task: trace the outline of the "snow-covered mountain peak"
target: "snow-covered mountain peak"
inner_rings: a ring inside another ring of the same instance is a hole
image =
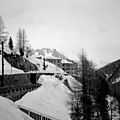
[[[48,56],[52,56],[58,58],[65,59],[69,59],[61,53],[59,52],[55,49],[45,48],[41,48],[43,49],[36,49],[35,52],[36,53],[37,51],[38,55],[46,56],[44,57]]]

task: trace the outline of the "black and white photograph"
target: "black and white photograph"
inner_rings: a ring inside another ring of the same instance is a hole
[[[120,0],[0,0],[0,120],[120,120]]]

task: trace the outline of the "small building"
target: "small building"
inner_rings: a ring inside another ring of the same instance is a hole
[[[61,61],[62,65],[62,69],[69,74],[76,74],[77,70],[77,63],[76,63],[72,61],[63,60]]]
[[[73,61],[63,60],[63,59],[52,56],[48,56],[44,58],[47,60],[45,61],[47,61],[54,64],[64,70],[66,73],[71,74],[77,74],[77,63],[76,63]]]

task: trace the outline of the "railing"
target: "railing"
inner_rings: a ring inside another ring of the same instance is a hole
[[[22,111],[27,114],[35,120],[60,120],[56,118],[42,113],[35,110],[33,110],[29,108],[25,107],[21,105],[16,106]]]
[[[33,90],[41,86],[41,84],[31,84],[27,85],[16,86],[6,87],[0,87],[0,95],[4,97],[8,98],[14,101],[18,100],[19,99],[28,92]]]

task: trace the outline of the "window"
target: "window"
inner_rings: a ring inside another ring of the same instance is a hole
[[[22,110],[23,112],[28,114],[28,110],[21,108],[20,107],[21,112]]]
[[[37,114],[36,113],[35,120],[40,120],[39,117],[41,117]]]
[[[36,114],[32,112],[30,112],[30,116],[34,119],[36,118]]]
[[[45,120],[45,118],[46,117],[42,116],[42,120]]]
[[[39,115],[39,120],[43,120],[41,118],[41,115]]]

